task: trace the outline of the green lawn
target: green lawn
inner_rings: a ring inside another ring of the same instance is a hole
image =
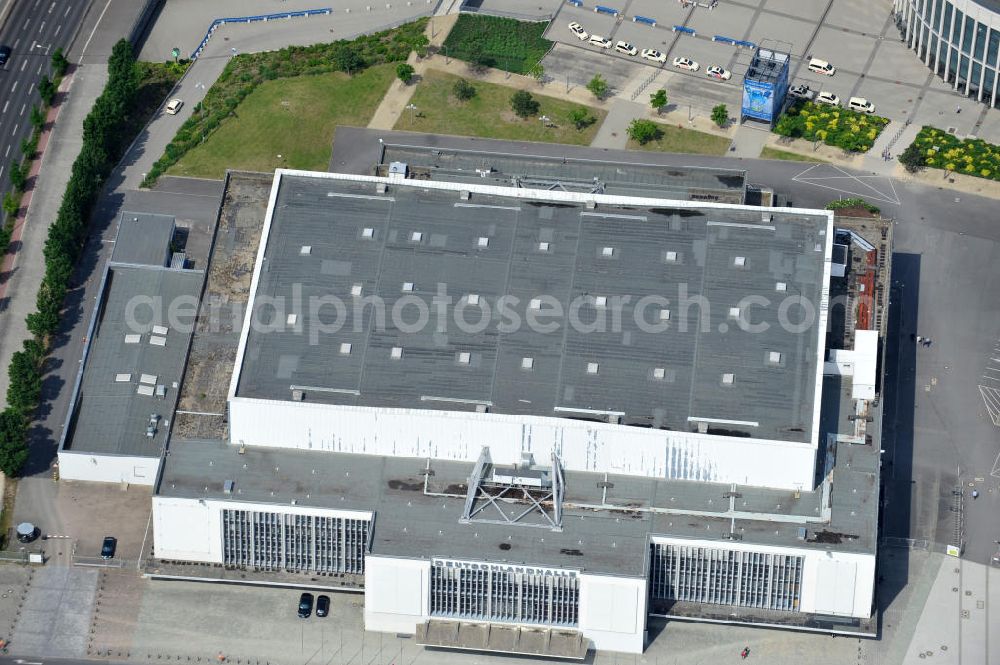
[[[824,160],[778,149],[766,146],[761,150],[760,158],[765,159],[780,160],[817,163],[826,161]]]
[[[227,168],[266,171],[281,167],[323,171],[328,167],[335,127],[339,125],[366,126],[395,76],[395,64],[375,65],[352,77],[339,72],[266,81],[257,86],[236,109],[234,116],[226,118],[205,142],[192,149],[166,172],[173,175],[214,178],[222,178]]]
[[[657,123],[664,134],[660,138],[642,145],[635,141],[629,139],[627,149],[717,155],[722,155],[726,153],[731,143],[731,139],[673,125]]]
[[[548,22],[526,22],[508,18],[471,14],[460,14],[454,26],[444,43],[444,49],[448,56],[485,66],[498,68],[515,73],[526,74],[552,48],[552,42],[542,38]]]
[[[589,145],[605,115],[604,111],[594,108],[587,108],[596,120],[590,126],[578,131],[568,119],[569,112],[581,105],[531,93],[541,106],[538,115],[521,120],[511,110],[510,99],[515,89],[469,79],[477,93],[470,101],[460,102],[452,94],[453,86],[459,77],[430,69],[424,78],[419,82],[411,100],[418,110],[403,112],[394,129],[502,139]],[[555,127],[545,127],[537,118],[548,115]]]

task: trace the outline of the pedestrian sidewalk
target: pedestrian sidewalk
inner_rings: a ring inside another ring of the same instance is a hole
[[[763,148],[767,143],[770,137],[769,130],[752,122],[737,123],[737,125],[728,156],[739,158],[759,158]]]
[[[608,113],[591,143],[592,147],[611,149],[625,149],[628,142],[628,128],[633,119],[646,116],[646,107],[637,103],[614,97],[609,106]]]

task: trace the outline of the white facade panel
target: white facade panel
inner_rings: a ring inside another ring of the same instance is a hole
[[[366,630],[414,634],[418,625],[423,623],[429,617],[430,607],[429,589],[430,561],[371,556],[367,556],[365,571],[365,596],[364,617]]]
[[[63,450],[58,453],[60,479],[114,483],[125,482],[131,484],[151,486],[155,483],[161,458],[151,457],[108,455],[78,452]]]
[[[642,578],[630,578],[582,574],[580,578],[580,612],[579,628],[595,649],[629,653],[642,653],[644,646],[647,611],[646,603],[647,599],[646,580]]]
[[[771,546],[748,543],[688,539],[653,536],[652,541],[658,543],[668,543],[693,547],[799,556],[804,557],[799,608],[800,612],[867,618],[871,616],[875,576],[875,555],[791,547]]]
[[[153,526],[157,557],[161,559],[215,563],[223,563],[222,530],[222,513],[224,509],[233,510],[264,511],[282,514],[305,515],[370,520],[373,513],[366,511],[333,510],[315,507],[219,500],[153,496]]]
[[[816,450],[810,444],[747,438],[737,439],[699,433],[642,429],[610,424],[534,416],[360,407],[234,397],[229,400],[231,439],[234,444],[305,449],[347,453],[441,459],[476,462],[482,446],[489,446],[492,460],[499,465],[520,462],[523,453],[532,453],[536,461],[544,464],[555,451],[567,470],[617,473],[660,478],[723,482],[789,489],[812,488]]]

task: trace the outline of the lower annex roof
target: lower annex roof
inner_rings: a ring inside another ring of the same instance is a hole
[[[311,402],[382,407],[457,410],[484,408],[496,413],[601,418],[618,413],[621,424],[679,430],[694,430],[693,419],[720,420],[719,432],[767,439],[810,440],[821,354],[820,315],[805,332],[781,324],[783,301],[795,297],[815,314],[823,311],[830,216],[820,211],[757,208],[609,197],[593,207],[570,194],[500,188],[459,195],[467,185],[413,181],[380,183],[371,177],[279,171],[255,278],[253,300],[238,361],[234,396],[286,400],[299,396]],[[420,324],[420,305],[433,315],[441,292],[454,299],[442,322],[435,314]],[[740,316],[765,326],[767,332],[750,332],[737,323]],[[509,304],[519,323],[505,327],[501,303]],[[363,299],[376,298],[386,316],[380,321]],[[333,296],[345,305],[343,310],[321,304]],[[459,326],[453,318],[459,308],[467,325]],[[476,326],[484,310],[490,317],[485,327]]]

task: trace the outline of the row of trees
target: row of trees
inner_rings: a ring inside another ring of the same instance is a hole
[[[109,77],[106,86],[83,123],[83,140],[80,152],[72,167],[71,174],[55,221],[51,224],[44,248],[45,274],[37,294],[36,311],[28,315],[26,322],[32,337],[25,341],[22,349],[14,354],[10,365],[6,410],[0,413],[0,468],[6,475],[16,475],[28,458],[27,430],[41,394],[43,365],[52,336],[58,328],[63,302],[74,267],[81,255],[91,210],[99,195],[105,180],[131,140],[130,133],[124,130],[128,123],[130,110],[138,88],[138,78],[131,44],[123,39],[115,45],[108,63]],[[58,74],[60,68],[53,62],[54,71]]]

